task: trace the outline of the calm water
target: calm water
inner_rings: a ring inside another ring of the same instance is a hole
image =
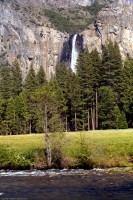
[[[0,200],[12,200],[16,199],[21,200],[57,200],[116,200],[133,200],[133,173],[115,173],[107,172],[103,170],[89,170],[91,171],[83,170],[49,170],[47,171],[27,171],[23,172],[17,171],[18,172],[11,171],[7,172],[3,171],[0,171]]]

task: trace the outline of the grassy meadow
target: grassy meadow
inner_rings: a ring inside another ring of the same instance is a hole
[[[100,167],[104,168],[115,167],[133,167],[133,129],[127,129],[125,130],[106,130],[83,132],[78,132],[64,133],[65,137],[63,137],[62,144],[61,148],[58,151],[58,141],[55,141],[56,145],[54,144],[53,154],[53,167],[78,168],[89,168]],[[39,169],[46,168],[45,147],[45,143],[44,134],[30,134],[28,135],[0,136],[0,168],[9,169],[28,169],[35,168]]]

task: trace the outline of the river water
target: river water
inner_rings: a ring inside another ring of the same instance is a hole
[[[32,171],[6,171],[0,170],[0,199],[3,200],[63,200],[133,200],[133,173],[119,172],[109,172],[105,170],[97,170],[62,170]]]

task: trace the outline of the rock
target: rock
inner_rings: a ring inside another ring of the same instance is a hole
[[[38,70],[41,64],[44,68],[48,79],[55,74],[55,65],[59,62],[61,53],[63,47],[63,43],[67,40],[67,34],[58,31],[48,27],[47,22],[45,18],[38,21],[38,18],[34,12],[31,15],[29,10],[24,11],[20,6],[18,11],[15,6],[14,9],[10,4],[6,4],[0,3],[0,64],[6,64],[11,65],[15,58],[17,58],[20,60],[23,76],[24,78],[28,71],[30,65],[33,64],[35,71],[39,71]],[[45,25],[41,25],[42,22]]]
[[[114,8],[113,6],[104,11],[104,9],[98,14],[97,19],[97,23],[99,28],[102,35],[102,37],[100,37],[97,33],[93,24],[92,24],[82,33],[84,38],[84,46],[88,45],[87,46],[90,51],[96,47],[101,54],[101,47],[102,47],[101,43],[105,44],[106,41],[110,39],[117,42],[120,48],[120,49],[122,56],[123,60],[124,59],[128,56],[133,57],[133,11],[133,4],[129,4],[131,5],[124,5],[120,6],[120,5]]]

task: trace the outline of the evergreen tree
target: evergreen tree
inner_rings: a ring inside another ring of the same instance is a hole
[[[72,74],[71,87],[71,91],[70,95],[71,103],[71,111],[73,126],[73,130],[78,131],[76,130],[81,130],[81,122],[80,117],[82,106],[80,92],[80,88],[77,75],[74,73]]]
[[[116,118],[120,117],[120,113],[119,109],[117,105],[117,100],[116,95],[113,91],[112,88],[104,86],[99,89],[99,106],[98,104],[99,112],[99,128],[102,129],[107,129],[118,128],[117,124],[116,126],[116,120],[117,122]],[[117,108],[117,113],[116,111]]]
[[[98,52],[97,49],[94,49],[90,54],[91,58],[94,71],[94,86],[93,86],[95,91],[96,90],[99,88],[100,82],[100,80],[101,76],[100,78],[101,63],[102,62]]]
[[[12,75],[12,94],[14,97],[18,95],[22,92],[22,75],[21,71],[20,66],[17,60],[15,60],[12,65],[12,71],[11,69]]]
[[[12,97],[10,98],[9,98],[7,102],[6,113],[6,121],[8,128],[8,132],[9,130],[8,134],[13,135],[11,134],[16,134],[17,130],[18,132],[17,128],[16,115],[16,108],[15,101],[13,97]]]
[[[1,69],[0,74],[0,93],[3,99],[7,100],[8,99],[12,96],[12,82],[11,73],[11,69],[9,67],[5,66],[4,65]]]
[[[118,94],[120,90],[121,75],[122,69],[122,61],[118,45],[116,44],[118,43],[112,44],[114,43],[110,40],[104,47],[103,45],[102,61],[101,70],[100,68],[101,74],[101,84],[102,86],[106,86],[110,87]]]
[[[32,96],[34,93],[37,87],[37,84],[35,72],[33,66],[34,65],[31,65],[28,73],[25,80],[25,90],[27,101],[28,111],[30,119],[29,122],[29,127],[30,133],[33,132],[35,132],[36,121],[37,117],[35,112],[33,111],[35,111],[34,102],[32,100]]]
[[[127,129],[128,127],[127,121],[126,120],[126,116],[124,112],[123,111],[121,112],[118,107],[119,106],[115,106],[114,109],[114,117],[115,115],[114,123],[114,127],[117,129]]]
[[[24,92],[20,93],[15,99],[16,111],[17,122],[18,132],[20,134],[24,134],[29,133],[30,129],[29,131],[29,122],[30,114],[29,116],[27,101],[26,96]]]
[[[124,66],[122,70],[122,75],[121,88],[120,95],[121,105],[122,103],[121,109],[126,113],[127,119],[129,126],[129,127],[133,127],[133,59],[129,58],[125,61]]]
[[[92,112],[94,101],[94,93],[93,89],[94,81],[94,70],[92,62],[91,57],[88,51],[87,50],[80,54],[78,61],[77,68],[78,83],[79,82],[81,98],[82,106],[82,115],[83,125],[83,129],[90,129],[90,109]]]
[[[67,69],[64,63],[62,63],[56,67],[56,79],[58,83],[58,84],[62,91],[65,99],[67,99],[68,91],[68,87],[67,82],[68,84],[67,77],[68,79],[67,74]]]
[[[38,72],[37,73],[36,78],[37,84],[38,86],[42,86],[47,83],[45,72],[43,66],[41,65]]]
[[[68,70],[65,65],[66,64],[62,63],[56,67],[56,79],[59,86],[62,92],[63,96],[63,106],[64,104],[62,111],[61,116],[62,114],[62,119],[65,123],[65,129],[67,132],[68,128],[68,81],[67,70]]]
[[[35,91],[35,90],[37,86],[36,77],[35,72],[33,66],[34,65],[31,65],[28,73],[25,80],[25,89],[28,96]]]
[[[5,100],[3,99],[2,98],[0,94],[0,135],[4,134],[3,133],[3,128],[2,124],[4,120],[5,114]]]

